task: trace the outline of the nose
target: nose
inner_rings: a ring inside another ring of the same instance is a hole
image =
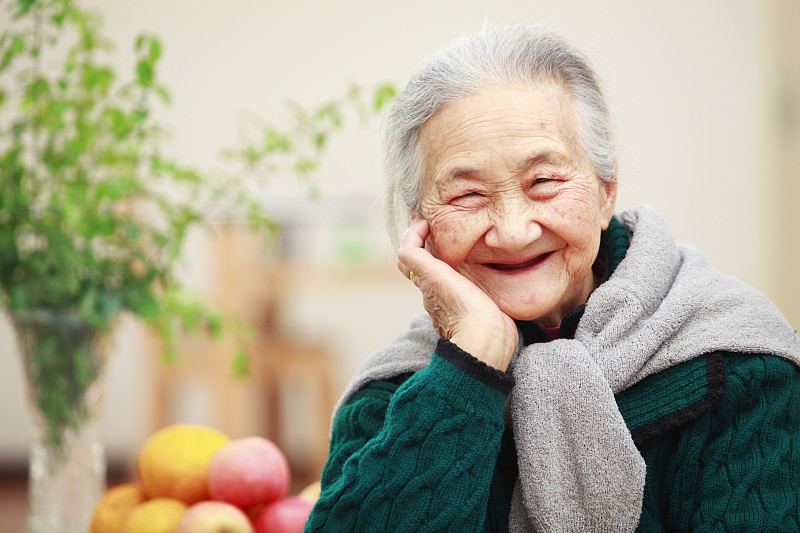
[[[491,217],[491,225],[485,235],[485,241],[488,246],[509,251],[521,250],[529,245],[541,236],[543,230],[534,216],[534,208],[530,202],[517,200],[506,203],[495,210]]]

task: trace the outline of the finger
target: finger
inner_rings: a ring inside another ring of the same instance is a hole
[[[409,227],[405,233],[401,244],[401,248],[424,248],[426,239],[430,232],[430,226],[426,220],[420,220]]]
[[[422,269],[418,266],[416,267],[412,266],[419,263],[416,261],[405,262],[398,259],[397,266],[398,269],[403,275],[405,277],[411,281],[416,285],[418,285],[419,273]]]
[[[411,273],[415,272],[412,281],[416,284],[416,279],[425,268],[424,263],[434,258],[424,248],[426,240],[430,232],[428,222],[423,220],[414,224],[408,229],[404,235],[402,243],[398,253],[398,269],[402,272],[404,276],[410,279],[412,278]]]
[[[425,250],[435,256],[437,255],[434,251],[434,249],[430,235],[426,238],[424,246]]]
[[[437,260],[423,249],[416,249],[406,250],[408,249],[399,251],[397,266],[401,273],[408,279],[412,281],[415,285],[420,286],[420,279],[427,279],[430,272],[435,272],[436,265],[434,264]]]

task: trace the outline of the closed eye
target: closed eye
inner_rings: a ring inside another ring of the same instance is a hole
[[[532,180],[529,190],[529,194],[538,199],[548,199],[554,197],[557,193],[559,189],[559,185],[562,180],[557,176],[551,176],[549,177],[538,177]]]
[[[480,196],[480,193],[476,191],[470,191],[465,193],[464,193],[454,197],[453,200],[459,200],[473,198]]]
[[[471,206],[476,206],[478,202],[480,202],[483,196],[480,192],[476,191],[470,191],[455,197],[449,202],[454,205],[459,205],[464,207]]]

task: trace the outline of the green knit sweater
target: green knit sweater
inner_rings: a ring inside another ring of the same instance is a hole
[[[391,381],[374,381],[353,395],[334,420],[329,458],[322,474],[323,490],[306,527],[306,531],[403,531],[506,532],[512,492],[518,474],[512,431],[504,426],[503,405],[512,384],[475,364],[476,360],[442,338],[428,367],[410,376],[401,376]],[[616,396],[618,407],[648,468],[638,532],[694,531],[800,531],[800,369],[776,356],[732,354],[714,352],[649,377]],[[611,245],[611,271],[621,258]]]
[[[800,374],[795,366],[774,356],[714,355],[687,362],[643,381],[617,396],[619,408],[633,433],[648,467],[639,531],[800,531]],[[323,491],[305,531],[506,531],[515,468],[510,439],[503,439],[503,393],[479,381],[437,354],[428,367],[401,384],[376,381],[357,393],[336,417],[331,444],[331,453],[322,476]],[[724,394],[715,401],[708,401],[723,386]],[[722,363],[723,381],[714,371]]]

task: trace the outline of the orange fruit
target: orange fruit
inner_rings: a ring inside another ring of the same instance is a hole
[[[198,425],[174,424],[157,431],[146,440],[137,457],[137,472],[144,492],[148,498],[174,498],[189,505],[209,498],[207,483],[207,474],[210,461],[216,451],[230,440],[227,436],[212,428]]]
[[[179,523],[188,508],[183,502],[170,498],[155,498],[138,505],[130,512],[123,526],[122,533],[175,533]]]
[[[120,533],[126,518],[132,510],[146,499],[141,487],[135,483],[123,483],[110,488],[103,495],[96,505],[91,518],[89,533]]]

